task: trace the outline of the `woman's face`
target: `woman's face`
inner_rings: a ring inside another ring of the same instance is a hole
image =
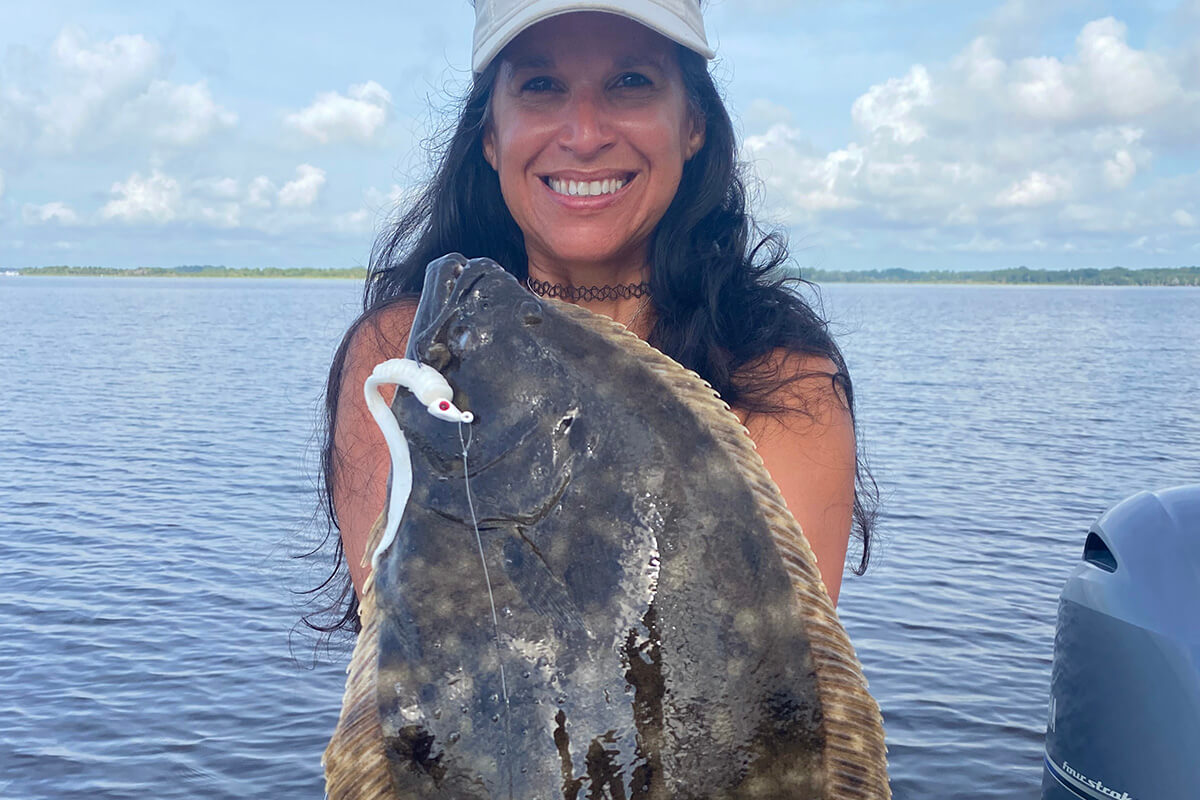
[[[610,14],[584,12],[553,17],[525,31],[503,51],[492,98],[492,118],[483,140],[485,157],[498,174],[505,203],[524,234],[530,262],[556,270],[574,267],[599,278],[615,269],[623,273],[644,265],[647,241],[676,194],[684,164],[704,143],[704,123],[691,114],[673,43],[638,23]]]

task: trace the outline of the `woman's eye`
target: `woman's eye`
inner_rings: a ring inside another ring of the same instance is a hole
[[[527,81],[522,86],[522,91],[535,92],[542,92],[551,91],[554,87],[552,79],[548,77],[535,77]]]
[[[617,78],[615,85],[620,88],[639,88],[652,85],[652,82],[645,76],[639,73],[625,73]]]

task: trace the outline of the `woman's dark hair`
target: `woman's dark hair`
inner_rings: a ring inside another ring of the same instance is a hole
[[[650,292],[657,318],[649,342],[707,380],[728,403],[758,414],[781,410],[769,398],[786,383],[802,378],[827,377],[827,373],[784,374],[772,356],[779,349],[830,359],[837,369],[831,381],[854,417],[854,390],[841,352],[829,334],[826,322],[797,294],[782,269],[790,259],[785,238],[777,232],[763,234],[750,216],[733,126],[703,57],[681,46],[677,53],[692,112],[705,122],[706,136],[701,150],[685,164],[679,187],[650,244]],[[334,357],[326,387],[321,500],[328,523],[327,535],[336,535],[337,518],[332,499],[335,479],[333,437],[343,370],[349,343],[357,331],[386,307],[415,298],[421,290],[427,263],[449,252],[491,257],[522,281],[528,268],[523,236],[502,198],[498,177],[483,155],[482,139],[490,117],[490,101],[499,58],[473,80],[455,125],[440,147],[435,173],[418,198],[375,243],[365,286],[363,314],[352,324]],[[314,591],[331,603],[304,618],[305,624],[318,631],[358,630],[357,600],[344,565],[342,545],[338,536],[333,570]],[[856,478],[854,528],[862,548],[857,574],[867,569],[878,493],[860,454]]]

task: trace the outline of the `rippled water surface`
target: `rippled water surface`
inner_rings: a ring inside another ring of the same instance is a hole
[[[300,612],[291,590],[313,586],[319,576],[289,556],[311,541],[317,405],[329,357],[358,303],[359,285],[341,281],[22,278],[0,281],[0,798],[166,798],[321,797],[320,753],[336,720],[348,651],[315,652],[311,640],[291,634]],[[1026,798],[1036,796],[1058,591],[1080,553],[1085,528],[1104,508],[1138,490],[1200,481],[1200,291],[1183,289],[948,287],[829,285],[823,293],[854,375],[864,439],[883,497],[880,539],[867,576],[846,580],[840,610],[885,714],[896,797]]]

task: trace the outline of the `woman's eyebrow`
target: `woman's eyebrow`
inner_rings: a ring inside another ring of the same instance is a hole
[[[509,62],[513,71],[525,69],[541,69],[552,68],[554,64],[553,59],[546,55],[528,55],[524,56],[519,56]]]
[[[530,55],[517,56],[509,60],[509,65],[514,72],[526,69],[551,69],[555,66],[553,58],[544,54],[528,54]],[[662,57],[643,53],[632,53],[615,59],[614,66],[618,69],[625,69],[641,67],[651,67],[662,68]]]
[[[616,68],[621,69],[625,69],[648,66],[658,68],[662,68],[662,57],[644,53],[632,53],[616,59],[615,64]]]

